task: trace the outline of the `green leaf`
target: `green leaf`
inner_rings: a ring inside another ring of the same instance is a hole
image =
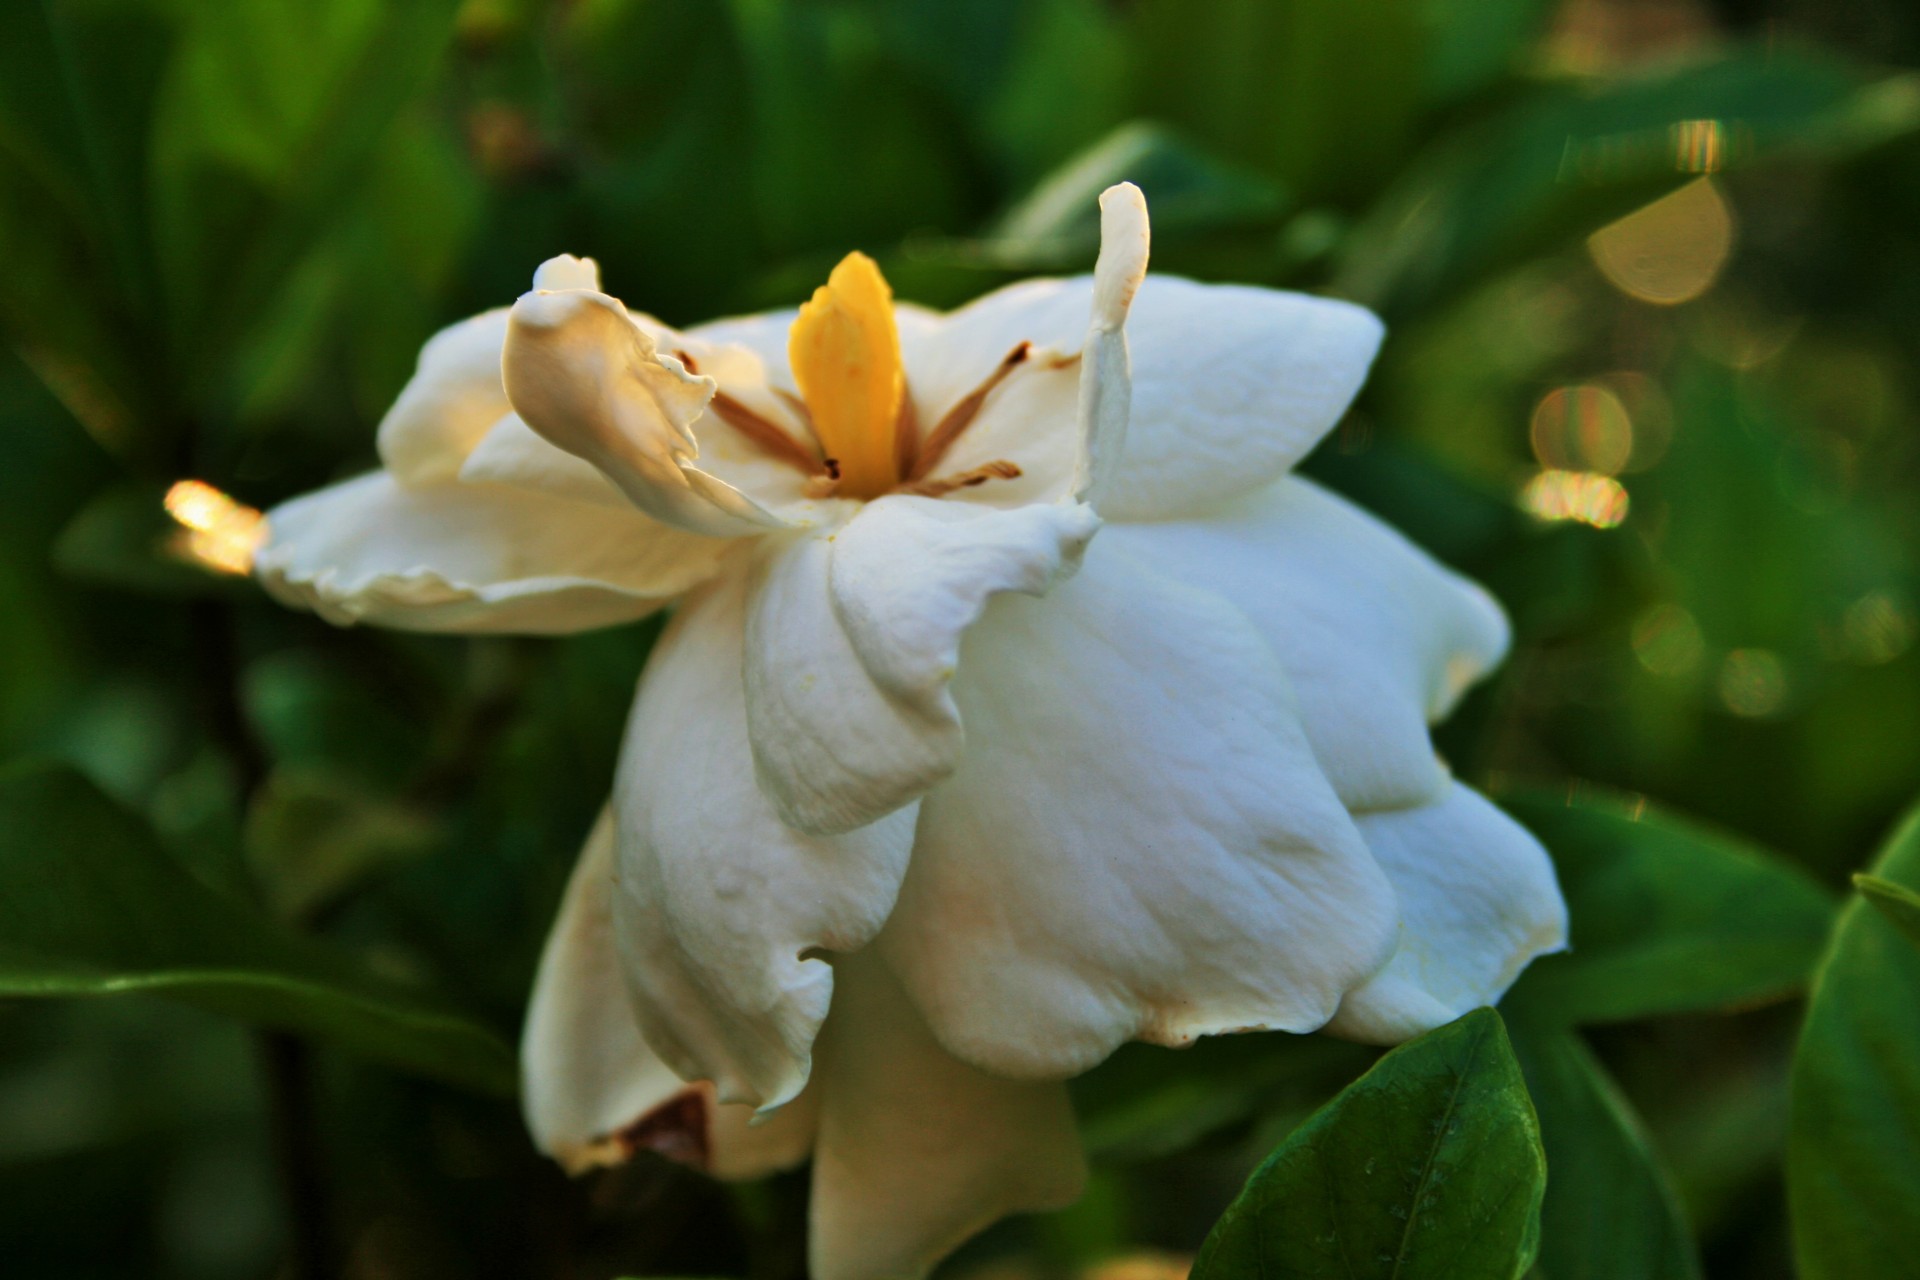
[[[1869,84],[1853,70],[1828,59],[1770,49],[1739,52],[1716,61],[1619,82],[1597,91],[1566,83],[1539,88],[1496,116],[1447,135],[1413,163],[1369,212],[1345,245],[1335,290],[1394,316],[1435,305],[1504,266],[1568,243],[1696,176],[1789,156],[1850,154],[1920,126],[1920,96],[1910,75]]]
[[[1395,1050],[1296,1131],[1256,1172],[1208,1237],[1192,1271],[1194,1280],[1253,1280],[1258,1277],[1424,1280],[1519,1276],[1534,1260],[1546,1171],[1535,1115],[1498,1014],[1481,1009]]]
[[[1425,0],[1421,6],[1428,35],[1425,85],[1430,98],[1441,100],[1456,98],[1478,89],[1510,69],[1554,9],[1546,0]]]
[[[1180,1051],[1147,1044],[1126,1045],[1100,1066],[1071,1083],[1083,1146],[1096,1159],[1141,1160],[1172,1154],[1219,1130],[1257,1114],[1306,1116],[1369,1066],[1376,1049],[1320,1036],[1249,1035],[1207,1037]]]
[[[162,851],[147,828],[68,767],[27,765],[0,772],[0,995],[45,997],[148,993],[169,996],[234,1018],[314,1036],[392,1065],[488,1092],[512,1093],[516,1076],[513,1054],[492,1033],[435,999],[375,977],[333,949],[285,930],[196,880]]]
[[[1194,138],[1208,150],[1276,177],[1305,200],[1342,199],[1369,191],[1399,165],[1412,138],[1419,111],[1426,30],[1418,6],[1401,0],[1145,0],[1134,6],[1129,21],[1134,60],[1135,114],[1166,121]]]
[[[1570,1025],[1749,1005],[1790,994],[1804,984],[1824,943],[1833,908],[1829,895],[1802,870],[1752,845],[1651,806],[1642,799],[1606,793],[1582,784],[1575,794],[1521,793],[1501,795],[1501,804],[1535,833],[1552,853],[1571,912],[1570,951],[1536,960],[1506,999],[1511,1007],[1538,1021]]]
[[[1800,1273],[1807,1280],[1920,1275],[1920,954],[1878,907],[1879,898],[1852,902],[1843,914],[1818,976],[1793,1068],[1787,1183]],[[1874,877],[1906,895],[1920,887],[1920,809],[1903,821],[1874,867]]]
[[[372,875],[430,851],[442,834],[432,815],[373,794],[363,785],[318,770],[277,768],[254,799],[246,824],[246,853],[271,907],[289,919],[309,918]]]
[[[973,255],[993,266],[1022,269],[1071,267],[1091,261],[1099,241],[1099,193],[1118,181],[1132,181],[1141,187],[1151,206],[1155,234],[1164,240],[1276,221],[1288,203],[1277,184],[1260,174],[1215,159],[1162,126],[1139,121],[1122,127],[1063,164],[994,222]]]
[[[1552,1280],[1692,1280],[1701,1274],[1690,1233],[1668,1173],[1652,1149],[1639,1117],[1579,1036],[1570,1030],[1532,1027],[1517,1021],[1512,1028],[1513,1044],[1537,1113],[1550,1176],[1542,1212],[1540,1270]]]
[[[1920,945],[1920,893],[1901,885],[1879,877],[1865,874],[1855,874],[1853,882],[1864,898],[1911,940]]]

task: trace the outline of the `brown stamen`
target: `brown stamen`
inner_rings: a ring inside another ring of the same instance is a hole
[[[919,445],[919,421],[910,386],[905,385],[904,375],[900,405],[895,424],[894,453],[895,475],[902,478],[911,477]]]
[[[771,456],[811,476],[823,472],[822,460],[804,444],[796,440],[778,424],[758,413],[723,391],[716,390],[708,408],[752,443]],[[684,350],[675,353],[690,373],[697,374],[698,368],[693,357]]]
[[[905,494],[938,498],[962,488],[974,487],[995,479],[1015,479],[1023,474],[1021,468],[1010,461],[998,460],[953,476],[922,480],[902,486],[898,491]]]
[[[1031,352],[1031,343],[1023,341],[1012,349],[989,376],[943,415],[925,441],[910,470],[904,473],[910,484],[905,491],[914,492],[913,484],[923,480],[941,460],[976,417],[989,393],[1026,360]]]

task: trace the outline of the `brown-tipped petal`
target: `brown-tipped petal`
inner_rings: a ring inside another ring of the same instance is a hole
[[[611,928],[615,826],[608,812],[595,825],[575,869],[540,964],[523,1038],[524,1109],[537,1145],[572,1173],[623,1163],[641,1151],[651,1151],[724,1178],[749,1178],[797,1164],[811,1149],[815,1121],[812,1094],[804,1094],[760,1124],[751,1124],[752,1108],[718,1103],[711,1085],[682,1082],[641,1040],[626,992]]]

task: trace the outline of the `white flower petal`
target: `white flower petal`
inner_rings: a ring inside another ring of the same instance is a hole
[[[685,1083],[642,1043],[619,967],[612,922],[615,827],[609,810],[596,823],[573,874],[539,966],[522,1040],[523,1106],[536,1145],[572,1173],[625,1162],[640,1150],[652,1150],[722,1178],[749,1178],[798,1164],[812,1148],[815,1116],[809,1091],[761,1124],[751,1124],[752,1108],[715,1102],[711,1085]]]
[[[588,289],[524,294],[512,310],[503,359],[504,380],[511,406],[529,426],[563,450],[587,460],[607,475],[637,507],[659,520],[698,533],[726,537],[762,532],[785,523],[740,490],[695,466],[700,450],[691,426],[705,411],[716,387],[712,379],[688,374],[678,359],[658,353],[655,342],[615,298]]]
[[[1347,996],[1328,1032],[1369,1043],[1395,1044],[1449,1022],[1474,1008],[1495,1003],[1532,958],[1566,947],[1567,913],[1549,857],[1532,835],[1475,791],[1453,783],[1439,800],[1422,808],[1361,816],[1358,825],[1393,884],[1401,906],[1403,929],[1400,948],[1383,972]]]
[[[1340,497],[1292,476],[1199,520],[1112,526],[1107,536],[1172,577],[1206,586],[1232,601],[1253,621],[1287,667],[1315,753],[1348,808],[1358,811],[1425,804],[1443,787],[1446,772],[1434,757],[1426,726],[1446,715],[1467,687],[1501,660],[1510,638],[1502,610],[1482,588],[1448,571],[1390,527]]]
[[[407,483],[420,484],[451,480],[474,445],[510,408],[501,380],[501,354],[510,318],[507,308],[496,308],[459,322],[435,334],[422,349],[415,372],[381,422],[377,434],[377,449],[386,468]]]
[[[954,692],[972,743],[954,777],[924,798],[913,860],[892,919],[877,943],[948,1050],[987,1070],[1020,1077],[1069,1075],[1087,1069],[1128,1038],[1180,1045],[1202,1035],[1245,1029],[1315,1030],[1333,1014],[1343,994],[1386,963],[1397,923],[1392,891],[1317,765],[1292,709],[1283,670],[1251,625],[1228,603],[1139,565],[1096,540],[1080,573],[1043,601],[1001,596],[968,635]]]
[[[311,609],[339,626],[362,622],[413,630],[488,633],[564,634],[643,617],[712,575],[733,544],[673,530],[634,511],[584,505],[502,486],[443,483],[414,488],[401,485],[387,472],[376,472],[297,498],[268,513],[269,539],[255,558],[255,573],[267,590],[286,603]]]
[[[907,496],[890,496],[873,502],[833,535],[807,535],[761,560],[747,624],[747,716],[760,783],[787,825],[821,835],[850,831],[905,805],[952,772],[963,747],[962,725],[948,688],[959,658],[960,638],[996,592],[1043,593],[1074,568],[1100,521],[1089,506],[1049,504],[1002,510]]]
[[[1071,494],[1075,499],[1101,504],[1122,460],[1129,424],[1130,392],[1130,360],[1125,326],[1130,308],[1146,275],[1149,251],[1149,226],[1144,196],[1134,184],[1122,182],[1101,195],[1101,246],[1094,274],[1090,327],[1081,354],[1076,437],[1078,444]]]
[[[466,458],[457,475],[462,482],[499,484],[529,489],[570,500],[618,508],[632,507],[623,494],[600,470],[585,460],[558,448],[525,424],[517,415],[509,412],[491,427]]]
[[[815,952],[856,950],[875,936],[892,906],[913,840],[914,806],[840,838],[806,836],[782,824],[755,781],[742,677],[746,595],[744,573],[730,570],[684,606],[657,645],[644,674],[618,768],[614,801],[620,838],[616,931],[645,1039],[682,1078],[714,1080],[722,1100],[772,1108],[792,1099],[807,1081],[812,1041],[829,1004],[834,972]]]
[[[1379,320],[1365,309],[1344,302],[1248,286],[1202,284],[1157,276],[1143,285],[1128,329],[1134,354],[1132,417],[1125,454],[1100,507],[1115,520],[1149,520],[1191,511],[1278,478],[1298,463],[1341,418],[1363,383],[1385,331]]]
[[[1131,395],[1124,451],[1095,503],[1109,520],[1151,520],[1198,511],[1286,474],[1336,423],[1361,387],[1384,332],[1374,315],[1349,303],[1247,286],[1204,284],[1153,274],[1138,289],[1125,324],[1131,363]],[[947,316],[938,331],[908,353],[908,369],[923,416],[967,393],[1020,340],[1067,353],[1079,351],[1096,281],[1083,278],[1023,282],[985,297]],[[954,468],[1002,456],[1021,463],[1047,432],[1064,428],[1058,409],[1026,385],[1044,378],[1044,359],[997,391],[953,455]]]
[[[955,1059],[937,1044],[885,965],[868,953],[841,960],[834,1012],[821,1038],[821,1115],[811,1201],[810,1274],[817,1280],[917,1280],[964,1240],[1006,1214],[1064,1207],[1079,1195],[1087,1175],[1064,1084],[1017,1082],[991,1077]]]

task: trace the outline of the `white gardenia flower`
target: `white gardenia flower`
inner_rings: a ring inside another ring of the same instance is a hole
[[[542,962],[524,1037],[526,1111],[538,1144],[574,1171],[657,1148],[729,1178],[813,1160],[812,1263],[818,1280],[910,1278],[1001,1214],[1067,1204],[1085,1177],[1064,1082],[1132,1039],[1182,1046],[1204,1035],[1269,1028],[1395,1043],[1498,998],[1532,956],[1563,946],[1566,914],[1547,856],[1522,828],[1446,773],[1427,730],[1506,649],[1509,631],[1496,603],[1353,505],[1290,473],[1357,393],[1383,333],[1372,314],[1343,302],[1145,275],[1148,224],[1139,191],[1123,184],[1103,196],[1102,253],[1092,278],[1015,284],[945,316],[894,301],[873,262],[852,254],[802,309],[673,331],[602,292],[591,261],[555,258],[518,302],[439,333],[378,433],[385,469],[283,505],[255,567],[271,592],[338,622],[457,632],[570,633],[678,606],[641,679],[608,811],[589,839]]]

